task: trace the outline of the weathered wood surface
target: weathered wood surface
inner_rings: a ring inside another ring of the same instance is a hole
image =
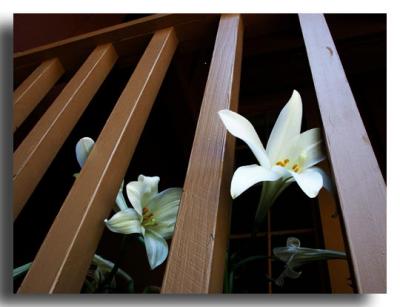
[[[350,255],[358,292],[363,293],[386,293],[386,187],[367,134],[365,129],[330,32],[323,15],[319,14],[300,14],[299,16],[318,101],[325,134],[327,147],[334,177],[336,182],[339,201],[344,223],[346,239],[350,250]]]
[[[117,58],[114,47],[110,44],[100,46],[95,49],[45,113],[16,150],[13,156],[13,214],[15,219],[20,212],[59,150],[102,83],[105,79],[113,66]]]
[[[162,293],[207,293],[222,292],[225,255],[229,233],[231,199],[229,193],[230,180],[233,168],[234,146],[234,140],[227,132],[217,114],[219,110],[227,108],[237,111],[238,103],[243,33],[242,23],[240,15],[223,15],[220,21],[210,68],[194,140],[175,231],[171,246],[170,253],[163,282]]]
[[[42,99],[48,92],[62,75],[64,71],[64,69],[58,58],[53,58],[45,61],[38,67],[32,73],[14,92],[13,97],[13,133],[17,129],[28,116],[35,108]]]
[[[102,234],[104,227],[104,220],[109,214],[115,202],[116,195],[134,152],[145,124],[176,48],[177,40],[173,28],[168,28],[155,33],[145,52],[116,104],[79,176],[75,182],[36,257],[30,270],[19,289],[18,293],[40,293],[79,292],[83,283],[92,258]]]

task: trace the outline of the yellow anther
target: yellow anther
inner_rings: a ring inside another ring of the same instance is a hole
[[[300,166],[297,164],[296,164],[292,166],[292,169],[295,170],[293,171],[297,173],[300,169]]]
[[[289,163],[289,159],[284,159],[286,160],[278,160],[280,161],[276,162],[276,165],[280,165],[278,166],[284,167]]]

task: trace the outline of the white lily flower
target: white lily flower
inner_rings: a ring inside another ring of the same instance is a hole
[[[290,99],[280,113],[271,133],[265,150],[252,124],[244,117],[230,110],[222,110],[218,113],[224,125],[231,134],[245,142],[253,152],[259,163],[240,167],[234,173],[231,184],[231,195],[233,199],[237,197],[252,186],[260,182],[264,182],[262,194],[256,216],[256,222],[261,222],[269,208],[284,189],[291,183],[295,181],[307,196],[311,198],[316,197],[323,185],[329,189],[329,179],[322,170],[313,166],[326,158],[321,149],[321,141],[320,129],[316,128],[300,133],[302,116],[302,104],[300,94],[294,90]]]
[[[138,233],[143,235],[144,241],[149,263],[152,270],[164,262],[168,254],[168,246],[166,240],[171,238],[173,233],[182,192],[182,188],[170,188],[158,193],[158,189],[159,177],[150,177],[139,175],[138,181],[134,181],[127,184],[127,192],[128,198],[133,207],[122,210],[112,216],[109,220],[105,219],[105,224],[111,231],[124,234]]]

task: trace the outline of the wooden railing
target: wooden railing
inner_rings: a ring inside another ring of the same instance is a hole
[[[155,15],[16,54],[14,58],[14,67],[16,78],[28,77],[14,92],[14,132],[68,67],[76,67],[81,60],[86,59],[60,94],[14,152],[14,195],[13,212],[16,219],[85,109],[110,71],[119,56],[139,52],[141,46],[149,41],[147,47],[104,126],[89,158],[71,189],[39,250],[28,273],[17,293],[46,293],[79,292],[104,228],[103,220],[109,215],[120,184],[126,171],[176,48],[190,36],[190,31],[199,31],[205,19],[216,19],[217,15]],[[231,200],[228,193],[234,158],[234,140],[226,131],[217,117],[217,111],[224,108],[238,110],[243,34],[243,23],[239,14],[220,16],[214,49],[185,181],[182,199],[163,282],[162,293],[213,293],[222,291],[224,262],[229,233]],[[358,293],[386,292],[386,188],[334,44],[323,15],[300,15],[300,24],[304,37],[323,124],[328,152],[337,190],[345,231],[345,240],[351,255],[351,264]],[[35,70],[28,76],[28,70]]]

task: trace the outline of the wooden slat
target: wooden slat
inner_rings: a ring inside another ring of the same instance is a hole
[[[51,228],[18,292],[23,293],[40,293],[79,292],[92,258],[104,228],[103,220],[107,217],[111,210],[121,182],[126,171],[170,62],[177,46],[177,41],[173,28],[169,28],[155,33],[153,37],[113,110],[79,176],[75,182]]]
[[[344,240],[343,228],[342,225],[338,205],[335,198],[335,195],[329,192],[325,189],[321,189],[318,195],[318,209],[320,218],[323,241],[324,245],[319,247],[323,248],[346,252],[346,248]],[[346,261],[342,260],[328,260],[327,264],[329,275],[331,293],[354,293],[352,286],[351,275],[349,267],[349,261]],[[304,104],[303,114],[308,127],[320,127],[321,125],[320,113],[315,98],[315,90],[313,88],[301,90],[301,93]],[[328,161],[324,160],[317,166],[321,168],[332,178],[331,170]]]
[[[94,95],[108,74],[117,59],[117,55],[112,45],[108,44],[97,47],[92,53],[38,122],[14,153],[13,170],[13,209],[14,219],[16,218],[59,150]]]
[[[348,82],[332,38],[323,15],[317,14],[301,14],[299,17],[309,60],[325,132],[326,142],[339,199],[355,278],[359,293],[384,293],[386,289],[386,187]]]
[[[179,213],[163,283],[162,293],[198,293],[221,292],[223,284],[224,262],[229,232],[231,199],[229,193],[229,187],[233,167],[234,145],[234,139],[227,135],[227,131],[218,117],[217,111],[227,108],[237,111],[240,77],[243,31],[240,15],[222,15],[220,22],[209,73],[192,149],[190,160],[186,176]]]
[[[17,129],[26,118],[34,109],[41,100],[47,93],[62,75],[64,73],[64,69],[57,57],[43,62],[14,92],[13,99],[13,132]]]
[[[345,247],[339,214],[333,195],[326,190],[322,189],[318,195],[318,199],[321,222],[324,241],[324,248],[339,251],[345,251]],[[345,260],[329,260],[327,263],[329,274],[331,293],[354,293],[353,289],[351,286],[351,277],[348,264]],[[326,161],[323,164],[325,170],[328,169]]]

